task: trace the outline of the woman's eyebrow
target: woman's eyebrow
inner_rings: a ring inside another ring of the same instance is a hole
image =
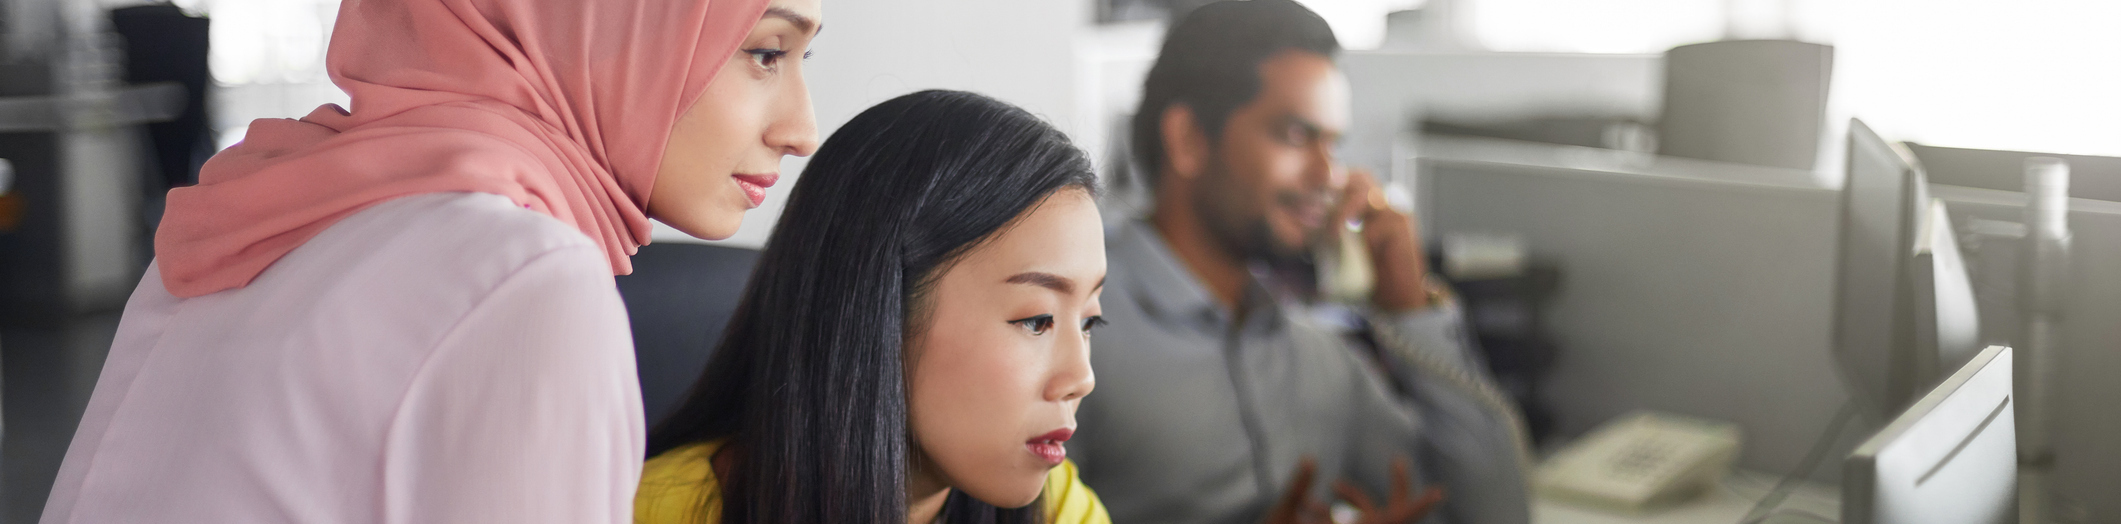
[[[1004,283],[1032,285],[1047,288],[1058,292],[1064,295],[1071,295],[1075,287],[1074,281],[1068,278],[1048,273],[1034,271],[1015,274],[1006,279]]]
[[[813,19],[789,9],[780,7],[770,7],[763,13],[762,18],[780,18],[795,26],[799,31],[813,36],[822,30],[822,26]]]
[[[1004,283],[1030,285],[1047,288],[1065,295],[1072,295],[1075,288],[1075,281],[1068,278],[1048,273],[1034,271],[1016,274],[1006,279]],[[1094,292],[1105,287],[1105,278],[1101,276],[1096,285],[1091,287],[1089,291]]]

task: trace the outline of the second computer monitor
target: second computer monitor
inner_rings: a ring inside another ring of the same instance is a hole
[[[1951,227],[1939,204],[1928,196],[1926,179],[1917,165],[1859,121],[1852,121],[1848,140],[1846,182],[1843,188],[1832,349],[1856,401],[1877,418],[1889,418],[1981,348],[1971,285]]]
[[[1993,345],[1978,355],[1863,444],[1847,460],[1844,467],[1842,524],[2000,524],[2015,522],[2017,463],[2011,348]]]

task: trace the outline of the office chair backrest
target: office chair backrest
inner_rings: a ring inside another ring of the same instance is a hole
[[[660,243],[644,246],[632,258],[635,273],[615,278],[630,318],[646,417],[650,425],[657,423],[682,400],[706,364],[738,302],[759,255],[758,250],[698,244]]]

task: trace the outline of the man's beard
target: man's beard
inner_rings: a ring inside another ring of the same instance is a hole
[[[1206,166],[1200,191],[1194,193],[1194,209],[1213,241],[1236,258],[1278,266],[1301,265],[1309,262],[1309,246],[1285,244],[1276,236],[1266,217],[1266,210],[1256,209],[1233,178],[1222,160],[1211,155],[1210,165]]]

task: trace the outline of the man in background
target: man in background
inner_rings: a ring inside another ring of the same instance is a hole
[[[1223,1],[1197,9],[1170,28],[1132,127],[1133,152],[1154,195],[1148,217],[1119,225],[1107,239],[1110,271],[1102,302],[1112,324],[1096,333],[1097,394],[1086,397],[1078,415],[1081,431],[1070,445],[1085,481],[1099,492],[1117,522],[1283,522],[1319,519],[1324,500],[1339,498],[1364,513],[1364,522],[1528,523],[1525,439],[1516,409],[1492,382],[1460,333],[1460,314],[1428,280],[1420,241],[1410,218],[1386,205],[1374,179],[1341,166],[1332,151],[1349,120],[1348,83],[1336,66],[1337,42],[1322,18],[1290,0]],[[1332,245],[1344,224],[1357,220],[1377,285],[1353,330],[1336,330],[1316,324],[1276,268],[1302,267],[1312,250]]]

